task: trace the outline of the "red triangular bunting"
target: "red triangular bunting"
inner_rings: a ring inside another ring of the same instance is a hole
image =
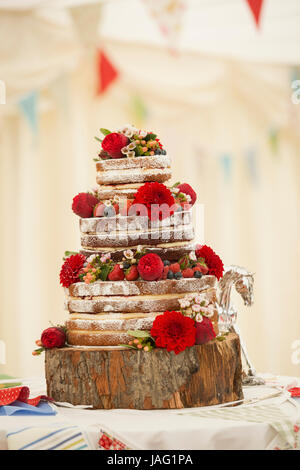
[[[263,0],[246,0],[251,10],[255,20],[256,26],[259,27],[260,18],[262,6],[263,4]]]
[[[100,94],[104,93],[112,82],[118,77],[119,73],[118,71],[110,61],[104,52],[100,50],[98,53],[98,73],[99,77],[98,94]]]

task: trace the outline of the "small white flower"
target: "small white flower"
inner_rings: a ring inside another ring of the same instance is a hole
[[[140,130],[139,135],[142,139],[143,138],[147,136],[148,132],[146,131],[144,131]]]
[[[204,296],[200,294],[199,296],[198,294],[195,298],[195,302],[200,305],[203,302],[207,303],[207,300],[205,298],[205,296]]]
[[[87,258],[87,263],[91,263],[96,257],[98,255],[94,254],[90,256]]]
[[[201,308],[200,305],[196,304],[195,303],[192,307],[192,310],[195,312],[200,312]]]
[[[193,251],[189,253],[189,256],[190,260],[194,261],[198,260],[197,259],[195,252],[196,251]]]
[[[121,269],[125,268],[124,267],[122,263],[119,264],[120,268]]]
[[[129,151],[128,147],[124,147],[121,149],[121,153],[125,155],[129,153]]]
[[[138,245],[136,251],[137,253],[141,252],[143,248],[142,245]]]
[[[212,305],[208,306],[210,307],[201,307],[201,313],[207,317],[209,318],[213,316],[214,314],[214,309]]]
[[[130,250],[125,250],[123,253],[125,257],[125,258],[130,259],[132,259],[134,255],[132,250],[128,249]]]
[[[203,320],[203,318],[201,314],[199,313],[198,313],[195,318],[196,322],[201,323]]]
[[[128,152],[127,156],[130,158],[136,157],[135,156],[135,152],[133,151],[129,151],[131,152]]]
[[[134,142],[132,142],[126,147],[130,150],[132,150],[136,148],[136,143]]]
[[[185,194],[187,202],[191,202],[191,196],[187,194]]]
[[[108,261],[110,259],[111,255],[110,253],[106,254],[105,254],[100,257],[100,261],[103,263],[107,263],[105,262]]]
[[[172,192],[175,194],[179,193],[180,191],[178,187],[174,187],[173,189],[172,187]]]
[[[183,309],[190,307],[190,302],[184,299],[181,299],[180,301],[179,299],[180,307]]]

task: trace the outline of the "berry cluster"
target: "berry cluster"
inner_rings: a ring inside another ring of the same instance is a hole
[[[203,260],[198,260],[196,257],[194,252],[189,253],[191,254],[183,256],[178,262],[172,263],[166,259],[164,262],[164,268],[163,275],[162,279],[168,279],[195,278],[200,278],[208,273],[208,268]]]

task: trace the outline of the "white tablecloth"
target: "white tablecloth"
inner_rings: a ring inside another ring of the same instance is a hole
[[[209,407],[179,410],[95,410],[52,405],[58,413],[54,416],[28,416],[16,415],[0,417],[0,451],[8,448],[7,434],[29,426],[78,425],[84,434],[90,449],[99,449],[98,442],[102,432],[121,441],[130,449],[169,450],[236,449],[265,449],[286,448],[287,444],[275,427],[266,422],[256,422],[244,418],[232,419],[225,419],[221,416],[206,417],[200,416]],[[226,410],[238,409],[243,411],[243,407],[263,406],[265,410],[272,409],[279,410],[299,437],[298,446],[300,448],[300,405],[299,400],[292,400],[285,390],[287,386],[300,386],[300,379],[289,377],[274,377],[264,374],[267,384],[263,386],[245,387],[244,394],[246,399],[261,398],[278,390],[278,386],[283,388],[279,396],[236,407],[226,407]],[[45,386],[44,379],[38,378],[21,379],[23,384],[29,386],[32,397],[45,393]],[[297,438],[293,446],[297,446]]]

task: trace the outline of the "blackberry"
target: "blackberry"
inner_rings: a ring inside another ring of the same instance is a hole
[[[169,266],[171,264],[170,261],[166,260],[163,261],[164,266]]]
[[[126,269],[130,268],[131,264],[132,263],[126,262],[123,263],[123,268]]]
[[[180,272],[176,272],[174,275],[175,279],[181,279],[183,276],[181,272],[179,271]]]
[[[170,269],[167,274],[167,279],[174,279],[174,274]]]
[[[198,270],[194,272],[194,277],[196,278],[200,278],[204,275],[200,272],[202,271],[198,271]]]
[[[157,155],[161,155],[162,154],[162,150],[159,148],[155,150],[155,154]]]
[[[166,150],[161,150],[161,154],[164,155],[166,155],[167,154]]]

